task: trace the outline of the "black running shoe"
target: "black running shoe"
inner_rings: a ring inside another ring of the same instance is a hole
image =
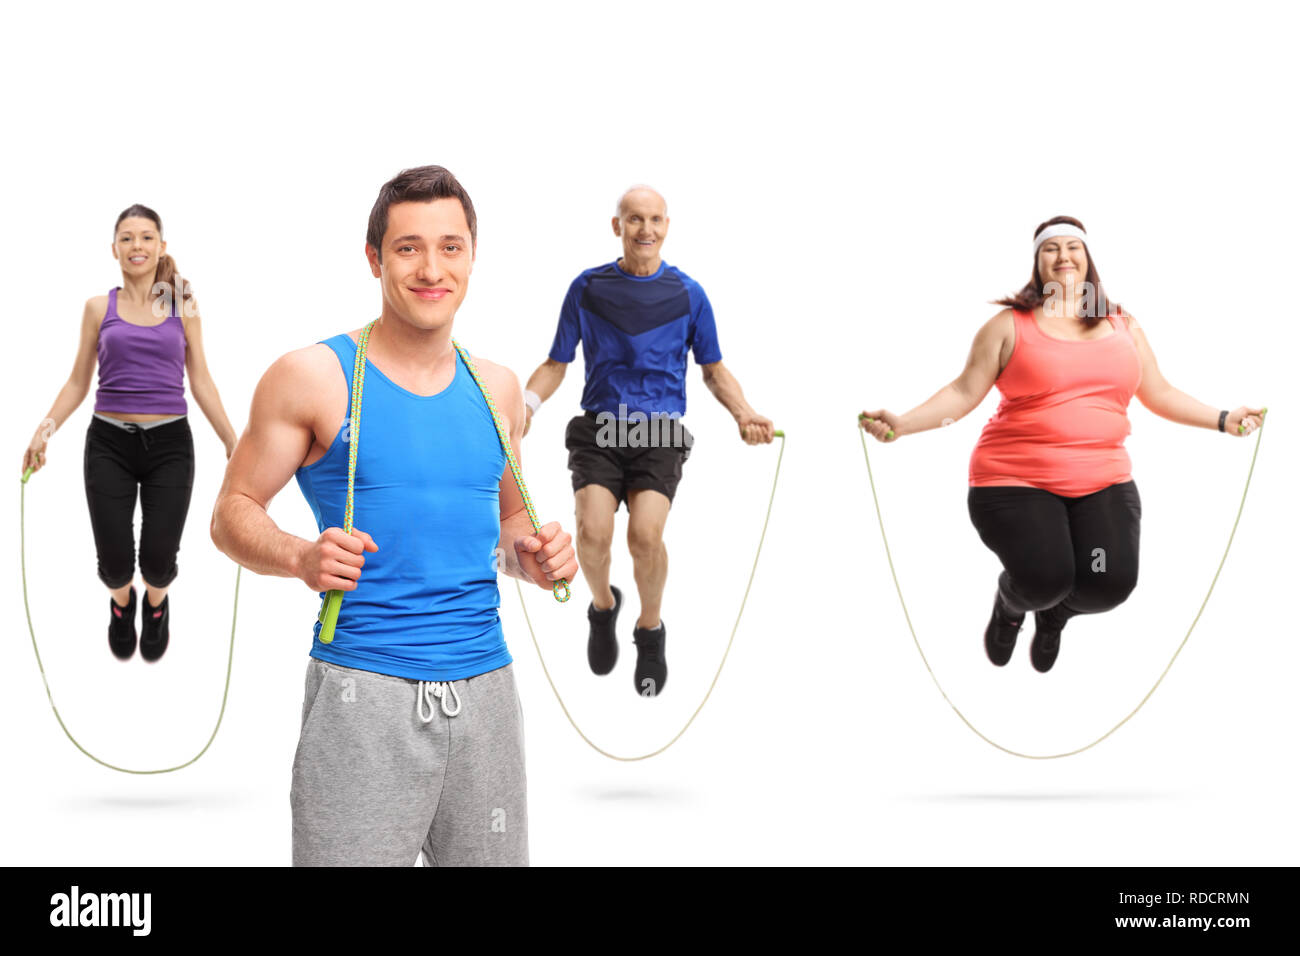
[[[154,662],[161,658],[168,647],[169,639],[169,595],[165,596],[160,606],[155,607],[150,604],[146,592],[143,602],[142,624],[140,639],[140,652],[142,659],[148,662]]]
[[[113,655],[121,660],[128,660],[134,655],[137,644],[137,636],[135,618],[137,601],[135,587],[131,587],[128,605],[124,608],[118,605],[114,599],[110,597],[111,616],[108,631],[108,642]]]
[[[606,675],[613,670],[618,658],[618,647],[616,633],[616,621],[623,602],[622,593],[617,587],[610,586],[616,602],[612,608],[597,610],[592,603],[588,607],[589,635],[587,651],[590,668],[595,675]]]
[[[667,669],[665,652],[666,634],[666,627],[661,620],[660,626],[652,630],[634,627],[633,640],[637,650],[637,660],[634,675],[636,689],[639,695],[645,697],[654,697],[661,693],[666,683]]]
[[[1042,674],[1051,670],[1055,663],[1059,652],[1061,635],[1063,625],[1046,612],[1035,612],[1035,632],[1030,649],[1030,659],[1034,668]]]
[[[988,658],[995,666],[1005,666],[1010,659],[1017,641],[1018,633],[1023,624],[1023,616],[1018,620],[1011,616],[1004,608],[1001,598],[997,596],[992,614],[985,633],[985,647]]]

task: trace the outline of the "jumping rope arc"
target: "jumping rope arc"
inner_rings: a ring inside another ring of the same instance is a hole
[[[1033,760],[1050,760],[1078,755],[1096,746],[1116,732],[1141,710],[1160,685],[1187,643],[1209,600],[1225,563],[1241,518],[1262,439],[1263,425],[1261,421],[1239,507],[1223,554],[1203,601],[1185,635],[1159,677],[1136,707],[1111,728],[1092,742],[1073,750],[1052,754],[1028,754],[1005,747],[988,737],[973,724],[952,701],[940,683],[929,663],[918,639],[900,586],[890,550],[875,486],[864,429],[858,428],[867,468],[871,491],[889,567],[911,636],[930,677],[943,698],[966,726],[981,739],[995,748],[1012,756]]]
[[[709,687],[699,705],[682,727],[666,744],[651,752],[636,756],[623,756],[608,752],[592,741],[577,724],[564,702],[551,676],[535,634],[518,580],[516,586],[527,626],[545,676],[564,714],[575,731],[588,746],[603,756],[621,762],[635,762],[652,758],[666,751],[686,733],[709,699],[719,679],[735,638],[747,599],[750,593],[770,520],[785,444],[784,431],[776,430],[773,436],[781,440],[773,481],[762,529],[754,560],[737,616],[724,652]]]
[[[227,670],[220,711],[213,731],[201,750],[188,761],[171,767],[148,770],[140,770],[121,767],[104,761],[90,752],[73,736],[57,710],[39,652],[32,622],[28,599],[25,560],[25,487],[34,469],[29,467],[22,476],[20,498],[20,558],[24,604],[32,645],[50,705],[58,723],[65,734],[75,747],[93,761],[111,770],[134,775],[152,775],[174,772],[192,765],[206,753],[214,741],[222,722],[227,703],[233,664],[234,639],[237,614],[239,586],[242,568],[237,566],[231,634],[227,665]]]
[[[667,744],[652,752],[640,756],[628,757],[609,753],[594,743],[575,722],[550,675],[524,602],[522,588],[516,579],[516,587],[529,632],[549,685],[571,726],[588,745],[602,755],[617,761],[634,762],[656,756],[671,747],[690,727],[713,692],[733,643],[753,581],[770,519],[785,442],[784,431],[776,431],[773,436],[782,439],[761,535],[741,605],[726,648],[716,673],[702,701],[682,728]],[[355,465],[360,431],[360,412],[366,348],[374,320],[360,333],[354,367],[349,442],[348,486],[343,530],[350,535],[353,514]],[[467,350],[453,340],[452,344],[465,364],[486,402],[498,436],[534,531],[540,531],[540,523],[498,409]],[[322,625],[319,639],[327,643],[331,640],[343,592],[327,592],[319,615]],[[559,580],[551,587],[556,600],[561,603],[567,602],[571,595],[567,580]]]

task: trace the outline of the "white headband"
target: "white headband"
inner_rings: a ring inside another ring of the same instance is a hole
[[[1035,255],[1043,243],[1050,239],[1065,236],[1075,237],[1087,243],[1088,238],[1084,230],[1069,224],[1062,223],[1050,226],[1037,236],[1034,242],[1034,251]]]

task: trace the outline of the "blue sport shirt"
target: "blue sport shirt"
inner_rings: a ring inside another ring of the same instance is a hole
[[[721,358],[712,308],[701,286],[680,270],[663,262],[653,276],[632,276],[613,262],[584,271],[572,282],[564,300],[549,358],[560,363],[573,362],[578,342],[582,343],[586,372],[581,408],[594,413],[606,412],[624,417],[633,412],[679,416],[685,413],[685,380],[688,352],[692,350],[697,365],[717,363]]]

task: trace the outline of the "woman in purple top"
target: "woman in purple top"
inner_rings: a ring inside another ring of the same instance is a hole
[[[134,511],[138,490],[142,514],[139,561],[145,596],[139,647],[143,659],[156,662],[166,649],[169,637],[168,588],[177,574],[176,558],[189,505],[194,473],[193,440],[186,416],[183,376],[188,369],[192,394],[225,445],[228,459],[237,441],[205,362],[197,304],[167,253],[159,216],[146,206],[132,205],[117,218],[112,253],[122,270],[122,286],[86,301],[74,369],[25,452],[23,469],[44,467],[48,439],[85,399],[98,361],[99,383],[94,412],[86,437],[84,467],[86,493],[97,550],[99,576],[111,593],[108,637],[111,650],[121,660],[129,659],[136,650]]]

